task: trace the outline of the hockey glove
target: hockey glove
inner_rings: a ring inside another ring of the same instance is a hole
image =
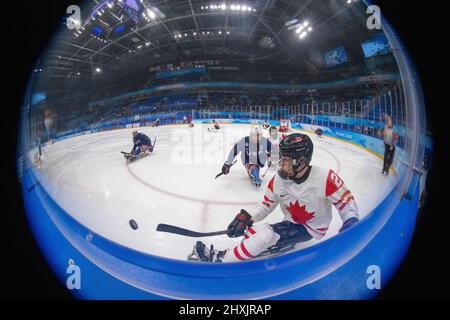
[[[242,209],[241,211],[235,218],[229,226],[227,231],[227,235],[231,238],[235,238],[240,237],[244,235],[248,227],[251,227],[253,224],[252,218],[250,214],[246,211]]]
[[[342,227],[339,232],[340,233],[347,229],[351,226],[359,221],[359,219],[354,217],[352,217],[345,221]]]
[[[225,163],[222,168],[222,174],[225,175],[229,174],[231,166],[230,165]]]

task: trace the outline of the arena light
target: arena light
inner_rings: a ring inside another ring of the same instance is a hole
[[[300,40],[304,39],[308,34],[312,32],[313,28],[310,26],[310,22],[308,20],[298,23],[299,22],[295,19],[296,20],[292,20],[285,24],[289,25],[288,26],[288,30],[291,31],[295,30],[295,33],[298,35]],[[296,23],[294,26],[292,22]]]
[[[95,70],[96,73],[100,73],[103,71],[101,69],[97,67]]]
[[[152,20],[156,19],[156,15],[151,9],[147,9],[147,13],[148,15]]]
[[[224,34],[229,35],[231,31],[219,30],[217,32],[211,31],[203,31],[197,32],[195,31],[183,33],[179,33],[178,31],[174,32],[172,32],[173,34],[174,39],[179,39],[192,37],[190,38],[198,38],[196,37],[200,34],[204,36],[215,35],[222,35]]]
[[[248,5],[244,4],[232,3],[234,4],[227,4],[224,3],[220,4],[211,4],[208,6],[201,6],[201,10],[212,10],[229,11],[246,13],[249,12],[256,12],[256,9]]]
[[[299,21],[297,19],[293,19],[288,21],[285,23],[286,28],[287,27],[295,24]]]

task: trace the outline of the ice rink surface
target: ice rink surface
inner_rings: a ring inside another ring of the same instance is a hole
[[[254,206],[262,200],[266,186],[276,172],[271,168],[260,189],[252,185],[239,157],[230,174],[214,180],[235,142],[249,134],[250,125],[223,125],[219,132],[209,131],[207,125],[197,124],[194,129],[183,126],[170,126],[154,128],[141,128],[140,131],[148,135],[153,141],[157,138],[155,152],[149,156],[128,165],[120,151],[129,152],[132,146],[132,130],[128,129],[90,134],[64,140],[45,147],[40,167],[35,169],[35,174],[49,194],[66,212],[95,233],[133,249],[164,257],[185,260],[197,239],[156,232],[157,225],[161,223],[170,224],[200,232],[223,231],[242,208],[251,213]],[[382,160],[366,150],[342,141],[328,137],[318,138],[309,132],[315,147],[312,164],[333,169],[344,181],[355,197],[361,216],[367,215],[383,200],[396,184],[396,178],[381,176]],[[207,244],[214,244],[219,250],[236,245],[240,239],[230,239],[225,236],[201,238]],[[333,222],[323,241],[337,233],[343,222],[333,207]],[[265,221],[272,223],[281,222],[283,215],[278,207]],[[128,223],[132,218],[139,224],[139,230],[133,230]],[[298,245],[298,249],[316,244],[318,240],[312,240],[306,243]]]

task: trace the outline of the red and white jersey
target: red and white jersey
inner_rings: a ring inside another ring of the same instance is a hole
[[[304,225],[312,236],[316,239],[320,239],[325,236],[330,226],[332,219],[332,205],[335,206],[341,218],[344,222],[350,218],[354,217],[359,219],[358,209],[354,197],[345,185],[343,180],[332,170],[326,169],[322,167],[312,166],[309,177],[303,183],[298,184],[290,180],[283,180],[277,174],[272,178],[265,193],[263,201],[257,205],[251,214],[254,222],[262,221],[280,205],[281,209],[285,216],[285,220],[295,223]]]

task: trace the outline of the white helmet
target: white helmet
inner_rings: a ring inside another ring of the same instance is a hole
[[[257,141],[263,136],[263,132],[262,129],[257,126],[252,126],[250,133],[250,138],[255,141]]]

